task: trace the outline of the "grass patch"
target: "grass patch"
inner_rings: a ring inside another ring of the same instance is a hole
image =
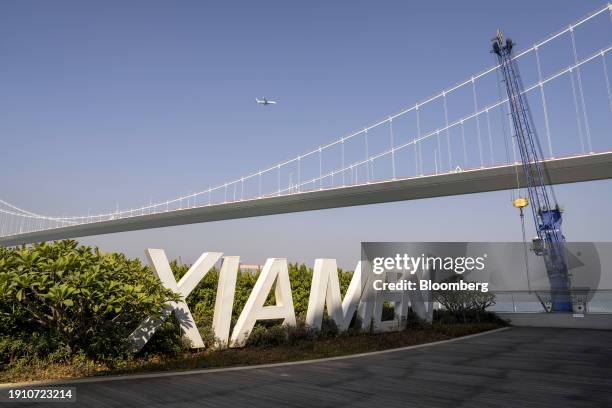
[[[307,360],[375,351],[434,342],[486,331],[505,326],[501,321],[446,324],[442,323],[411,328],[403,331],[383,333],[364,333],[352,332],[321,337],[305,335],[292,337],[290,331],[288,341],[269,344],[250,345],[239,349],[209,350],[193,352],[188,351],[182,352],[173,357],[154,355],[135,356],[110,362],[95,361],[82,355],[74,355],[61,362],[47,362],[41,360],[11,367],[7,370],[0,373],[0,383],[21,382],[94,376],[126,374],[239,366]]]

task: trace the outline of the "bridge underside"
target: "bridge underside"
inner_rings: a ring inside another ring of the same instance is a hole
[[[520,165],[507,165],[502,166],[412,178],[398,179],[393,181],[373,182],[369,184],[312,191],[196,208],[185,209],[161,213],[65,227],[4,237],[0,237],[0,246],[10,246],[45,241],[154,228],[294,212],[427,198],[511,189],[516,187],[516,173],[518,169],[520,184],[524,183]],[[548,184],[559,184],[612,178],[612,152],[545,160],[544,164]]]

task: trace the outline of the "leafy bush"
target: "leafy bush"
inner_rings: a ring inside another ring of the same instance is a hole
[[[163,304],[167,301],[178,299],[177,295],[162,287],[158,279],[137,260],[129,260],[124,255],[115,253],[103,254],[96,248],[78,245],[76,241],[68,240],[9,249],[2,249],[0,253],[0,311],[1,319],[0,336],[1,360],[6,363],[26,355],[41,355],[64,347],[71,353],[80,351],[97,358],[111,358],[126,352],[127,346],[125,339],[144,317],[159,315]],[[26,342],[28,347],[16,347],[16,342]]]
[[[189,348],[189,344],[186,344],[181,332],[178,320],[172,314],[155,332],[151,338],[139,353],[140,356],[153,355],[163,355],[174,356],[178,355]]]
[[[311,327],[306,324],[304,319],[297,319],[295,326],[286,326],[287,336],[287,343],[293,345],[298,344],[305,341],[310,341],[315,339],[321,335],[322,333]]]
[[[253,329],[247,341],[247,346],[276,346],[286,344],[288,341],[288,330],[286,326],[278,325],[267,327],[260,325],[256,325]]]
[[[450,325],[464,323],[492,323],[503,326],[506,326],[508,323],[493,312],[478,310],[464,310],[460,311],[442,310],[434,310],[433,318],[434,322],[446,325]]]
[[[439,290],[433,292],[433,299],[441,304],[445,309],[453,312],[476,311],[484,311],[489,307],[495,305],[495,295],[490,292],[459,290]],[[443,281],[445,283],[451,283],[458,282],[461,278],[466,282],[470,282],[466,279],[464,279],[459,275],[455,275],[450,278]]]
[[[333,338],[339,336],[339,331],[334,321],[324,317],[320,331],[306,324],[304,318],[297,318],[295,326],[285,326],[279,323],[269,324],[264,324],[264,322],[259,322],[254,328],[247,341],[247,346],[264,346],[295,345],[304,342],[309,342],[316,339],[320,339]],[[350,330],[349,335],[356,333]]]
[[[327,317],[328,316],[325,316],[322,321],[321,328],[319,331],[319,337],[327,338],[331,337],[335,337],[339,335],[339,330],[335,322]]]
[[[443,324],[472,323],[479,323],[483,322],[490,323],[503,323],[494,313],[485,310],[489,307],[495,305],[495,295],[491,292],[451,290],[441,291],[433,291],[433,300],[440,303],[444,310],[434,310],[434,320],[438,320]],[[466,279],[464,279],[459,275],[455,275],[450,278],[442,282],[458,282],[461,278],[466,282],[470,282]]]
[[[427,321],[421,318],[409,307],[408,312],[406,319],[406,329],[410,330],[417,329],[422,329],[427,328],[431,326]]]

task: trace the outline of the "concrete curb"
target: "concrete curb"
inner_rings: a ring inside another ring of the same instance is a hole
[[[500,332],[511,329],[511,327],[500,328],[474,334],[428,343],[371,352],[324,358],[297,361],[256,365],[246,366],[240,366],[221,368],[200,369],[181,371],[174,371],[142,374],[90,377],[75,379],[47,380],[17,383],[8,383],[0,384],[0,389],[23,387],[29,387],[43,385],[65,385],[70,386],[74,384],[113,381],[131,380],[177,376],[195,375],[222,372],[239,371],[272,368],[325,362],[358,358],[422,348],[444,344]]]

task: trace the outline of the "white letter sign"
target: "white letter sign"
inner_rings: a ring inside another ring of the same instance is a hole
[[[223,253],[203,253],[177,284],[164,251],[160,249],[147,249],[145,252],[151,267],[160,280],[163,286],[182,296],[182,300],[177,302],[168,302],[157,319],[146,318],[136,330],[131,334],[129,338],[133,345],[133,351],[137,352],[146,344],[160,325],[173,313],[179,322],[184,335],[191,343],[191,348],[200,348],[205,347],[190,311],[184,300],[219,259]]]
[[[287,260],[283,258],[270,258],[266,262],[260,275],[248,299],[242,312],[239,317],[231,337],[231,347],[240,347],[244,345],[257,320],[284,319],[283,324],[295,326],[296,321],[288,272]],[[276,279],[275,293],[276,305],[272,306],[263,306],[275,281]]]
[[[331,320],[333,320],[340,331],[346,331],[357,308],[362,291],[361,266],[361,262],[358,263],[343,301],[341,295],[337,269],[337,264],[335,259],[316,259],[315,262],[306,318],[306,324],[317,329],[321,328],[322,319],[325,305],[327,305],[328,314]]]

